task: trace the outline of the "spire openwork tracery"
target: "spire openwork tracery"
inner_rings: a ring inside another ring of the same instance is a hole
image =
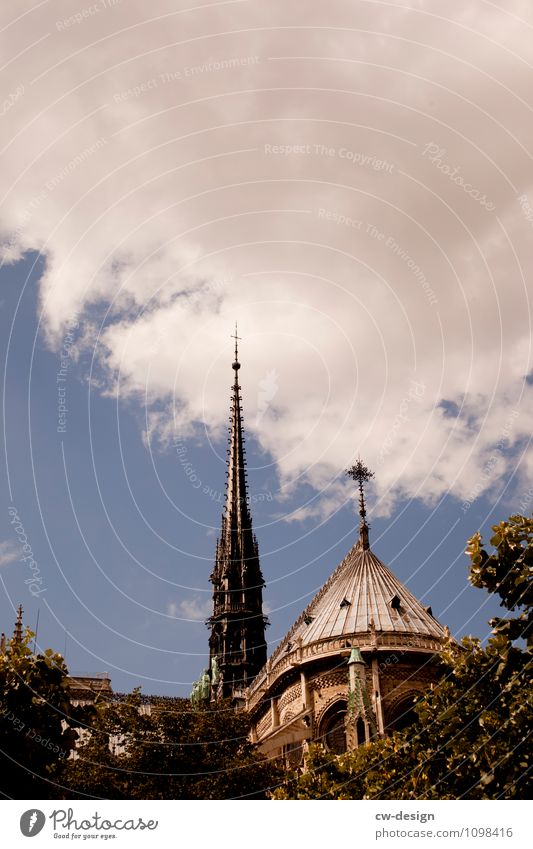
[[[257,541],[253,532],[247,487],[245,444],[239,371],[241,367],[238,357],[238,335],[236,326],[233,337],[235,341],[234,376],[231,399],[225,511],[222,517],[221,534],[217,543],[214,569],[210,579],[213,585],[213,613],[208,623],[211,630],[210,643],[210,672],[212,692],[215,697],[231,697],[249,685],[266,661],[265,629],[267,622],[262,609],[262,593],[264,582],[260,567]]]

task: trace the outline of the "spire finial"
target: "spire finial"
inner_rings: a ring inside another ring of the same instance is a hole
[[[22,623],[23,609],[20,603],[17,612],[17,617],[14,632],[14,639],[17,644],[22,643],[22,634],[23,636],[22,627]]]
[[[359,511],[361,520],[360,525],[360,539],[364,549],[369,549],[368,533],[369,527],[366,521],[366,509],[365,505],[363,484],[367,482],[374,477],[374,473],[369,470],[361,461],[358,456],[357,463],[345,471],[346,474],[359,484]]]
[[[238,334],[237,321],[235,324],[235,333],[230,337],[235,339],[235,359],[233,363],[233,369],[237,372],[240,368],[240,364],[238,360],[238,341],[243,337],[239,337]]]

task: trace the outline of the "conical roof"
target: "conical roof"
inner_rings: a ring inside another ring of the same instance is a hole
[[[301,615],[273,654],[272,660],[289,650],[291,646],[297,644],[303,647],[328,638],[349,637],[356,634],[373,632],[413,635],[440,639],[445,637],[445,629],[430,613],[363,542],[360,538]]]

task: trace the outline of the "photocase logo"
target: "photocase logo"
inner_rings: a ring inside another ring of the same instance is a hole
[[[31,809],[22,814],[20,821],[20,828],[23,835],[27,837],[33,837],[40,833],[44,826],[46,821],[45,813],[37,809]]]

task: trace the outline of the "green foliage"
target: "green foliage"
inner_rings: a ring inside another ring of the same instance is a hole
[[[257,754],[249,740],[250,723],[247,714],[233,710],[229,703],[193,708],[188,700],[153,700],[150,713],[142,713],[139,693],[134,691],[127,702],[100,704],[91,733],[79,750],[79,757],[66,764],[64,779],[73,797],[87,795],[101,798],[188,799],[266,798],[267,789],[281,780],[277,767]]]
[[[483,550],[481,536],[477,533],[469,540],[467,550],[471,561],[470,580],[474,584],[500,596],[502,606],[518,615],[492,620],[493,634],[485,647],[472,637],[464,638],[460,645],[449,639],[440,657],[442,678],[416,705],[418,721],[407,729],[340,757],[327,754],[317,746],[311,748],[304,775],[294,775],[273,796],[279,799],[333,798],[338,799],[384,798],[391,799],[523,799],[531,796],[531,750],[530,739],[533,716],[532,664],[530,650],[524,650],[522,639],[531,635],[531,570],[533,562],[533,520],[518,515],[494,527],[491,543],[496,549],[490,556]]]
[[[0,653],[0,794],[10,798],[56,798],[62,794],[56,785],[62,762],[67,758],[75,743],[79,712],[71,708],[67,680],[67,671],[62,657],[49,649],[43,654],[34,655],[29,647],[34,635],[28,629],[20,644],[11,639],[4,653]]]
[[[521,637],[527,640],[530,650],[532,637],[533,567],[533,519],[514,514],[508,521],[493,526],[494,534],[489,541],[496,550],[489,556],[483,547],[481,536],[477,533],[469,540],[467,550],[471,560],[470,580],[473,585],[487,590],[500,596],[502,606],[510,611],[518,611],[518,616],[492,619],[490,623],[496,634],[500,634],[510,642]]]

